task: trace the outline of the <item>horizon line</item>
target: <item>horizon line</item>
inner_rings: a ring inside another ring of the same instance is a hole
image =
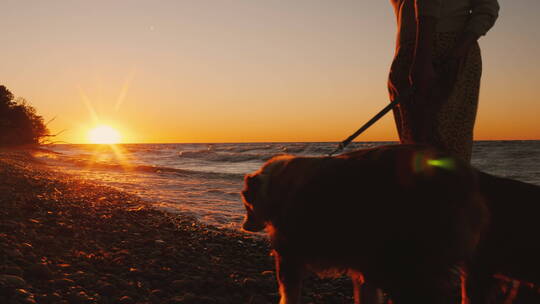
[[[219,142],[214,142],[129,142],[113,144],[114,145],[120,145],[143,144],[243,144],[264,143],[268,144],[281,143],[327,143],[338,144],[343,141],[229,141]],[[473,143],[477,142],[518,141],[540,141],[540,139],[480,139],[478,140],[473,140]],[[399,141],[393,140],[371,140],[367,141],[354,141],[350,144],[357,143],[399,143]],[[56,143],[50,145],[111,145],[109,144],[81,143],[69,143]]]

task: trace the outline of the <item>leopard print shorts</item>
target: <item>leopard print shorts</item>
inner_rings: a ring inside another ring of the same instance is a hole
[[[414,104],[414,98],[404,98],[394,110],[394,116],[401,143],[426,143],[452,153],[466,161],[470,161],[472,151],[473,131],[477,111],[482,67],[480,49],[477,43],[473,45],[466,56],[456,65],[457,69],[449,72],[443,60],[456,43],[459,33],[437,33],[434,50],[434,67],[437,75],[444,75],[452,73],[450,85],[444,86],[449,88],[445,95],[434,96],[429,101],[429,105]],[[392,64],[389,79],[390,98],[393,100],[410,89],[410,85],[408,77],[415,49],[415,41],[401,42]]]

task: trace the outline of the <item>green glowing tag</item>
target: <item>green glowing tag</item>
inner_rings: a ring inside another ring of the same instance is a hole
[[[450,170],[454,170],[455,168],[455,163],[453,159],[449,158],[442,158],[440,159],[428,159],[427,162],[428,165],[445,169]]]

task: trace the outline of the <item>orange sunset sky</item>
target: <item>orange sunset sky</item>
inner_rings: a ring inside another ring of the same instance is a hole
[[[121,133],[123,142],[229,142],[274,141],[338,141],[344,139],[388,103],[386,80],[394,50],[395,18],[389,1],[373,0],[259,0],[93,1],[40,1],[3,0],[0,12],[1,39],[0,56],[0,82],[16,95],[28,99],[47,120],[57,117],[49,126],[53,133],[66,130],[56,139],[71,143],[86,143],[89,130],[97,124],[110,125]],[[483,52],[484,68],[479,111],[475,133],[476,139],[540,139],[539,115],[540,111],[540,0],[499,0],[501,7],[499,22],[480,42]],[[388,115],[358,139],[368,141],[397,139],[392,117]]]

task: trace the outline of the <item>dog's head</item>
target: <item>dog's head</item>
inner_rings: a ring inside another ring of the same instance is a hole
[[[267,223],[270,219],[270,215],[274,206],[270,191],[270,183],[272,178],[284,168],[288,160],[293,157],[287,155],[275,157],[270,160],[259,170],[251,174],[246,174],[244,181],[244,187],[241,193],[243,200],[244,206],[246,210],[246,214],[242,229],[249,232],[258,232],[264,229]]]
[[[263,183],[265,182],[260,174],[255,173],[253,174],[249,174],[245,176],[245,185],[243,190],[241,194],[243,199],[245,210],[246,208],[246,214],[242,229],[249,232],[256,232],[260,231],[264,229],[266,225],[263,218],[263,214],[260,214],[260,205],[264,203],[260,201],[264,197],[264,193],[262,193]]]

